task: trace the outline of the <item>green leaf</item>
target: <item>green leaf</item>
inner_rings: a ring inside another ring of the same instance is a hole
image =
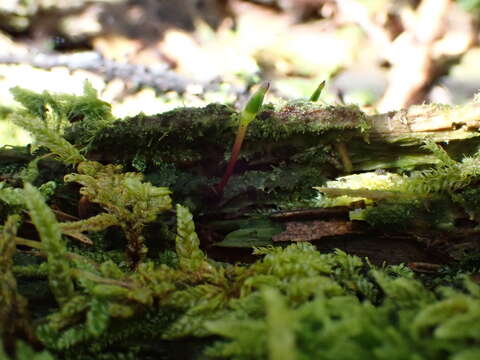
[[[272,226],[266,227],[245,228],[236,230],[226,235],[223,241],[222,241],[214,245],[222,247],[245,248],[259,247],[273,245],[272,237],[277,234],[281,233],[283,230],[281,225],[277,224],[272,224]]]

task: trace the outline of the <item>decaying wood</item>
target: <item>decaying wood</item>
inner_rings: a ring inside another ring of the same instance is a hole
[[[345,144],[354,172],[375,169],[413,168],[434,164],[439,161],[423,147],[427,139],[439,142],[448,153],[451,149],[456,156],[476,150],[480,144],[480,104],[475,102],[455,107],[432,105],[414,106],[401,111],[369,116],[353,106],[326,106],[304,102],[295,102],[276,108],[266,107],[250,126],[237,168],[221,199],[209,190],[217,183],[223,173],[237,126],[237,113],[227,106],[212,104],[204,108],[184,108],[153,116],[139,116],[111,123],[88,138],[88,143],[82,143],[82,121],[75,122],[66,132],[66,139],[87,150],[88,158],[106,162],[123,163],[128,171],[138,169],[139,163],[148,180],[159,186],[168,186],[172,189],[176,202],[192,204],[196,212],[199,232],[209,244],[217,242],[236,227],[225,228],[221,223],[238,221],[239,227],[248,226],[250,216],[258,219],[258,211],[269,211],[263,218],[283,227],[269,241],[313,241],[322,249],[339,247],[354,253],[374,256],[376,262],[423,262],[435,264],[449,260],[447,243],[452,239],[461,245],[463,233],[445,236],[435,233],[410,233],[397,230],[379,232],[371,227],[361,226],[349,220],[348,214],[352,207],[325,209],[296,209],[272,214],[272,210],[287,204],[290,208],[294,197],[288,198],[289,194],[317,194],[313,187],[322,185],[322,181],[346,174],[334,145],[340,142]],[[9,150],[0,153],[0,162],[26,162],[24,151],[17,159]],[[478,235],[469,234],[469,240]],[[360,202],[353,207],[364,206]]]
[[[424,141],[427,136],[435,141],[446,142],[453,140],[459,140],[477,136],[476,132],[478,131],[480,124],[480,104],[474,103],[464,105],[451,107],[450,106],[430,105],[420,105],[412,106],[407,109],[374,116],[371,117],[372,128],[369,134],[374,139],[382,139],[390,142],[401,141]]]

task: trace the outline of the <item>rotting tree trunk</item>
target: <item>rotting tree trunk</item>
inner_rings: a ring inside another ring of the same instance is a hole
[[[379,115],[368,116],[353,106],[323,106],[305,102],[286,104],[277,110],[265,109],[249,127],[236,169],[236,173],[226,188],[224,200],[234,197],[248,186],[263,190],[284,189],[296,191],[298,186],[318,186],[326,179],[331,179],[346,173],[345,162],[337,145],[342,143],[354,172],[381,169],[394,169],[409,170],[438,163],[438,159],[422,148],[427,139],[441,144],[453,159],[459,159],[476,151],[479,142],[480,114],[480,104],[472,103],[455,107],[436,105],[413,106],[408,109]],[[208,185],[215,184],[224,171],[236,130],[236,112],[226,106],[213,104],[203,108],[184,108],[153,116],[138,116],[113,123],[83,142],[81,123],[76,123],[67,134],[67,139],[89,150],[88,157],[105,162],[121,162],[150,175],[161,169],[173,176],[188,177],[195,174],[195,185]],[[297,183],[291,175],[304,170],[314,171],[312,182]],[[161,179],[162,174],[156,174],[156,180],[163,185],[175,187],[176,181],[169,179]],[[182,195],[196,195],[194,189],[182,184],[179,190]]]
[[[86,137],[82,121],[75,122],[65,134],[68,140],[87,150],[87,157],[104,162],[124,163],[127,170],[141,171],[154,185],[171,187],[175,201],[189,205],[197,215],[199,232],[206,246],[223,240],[224,235],[240,230],[245,232],[230,237],[223,245],[233,247],[245,247],[271,244],[278,241],[316,241],[321,249],[338,247],[363,255],[369,255],[377,263],[420,262],[435,263],[449,261],[448,241],[462,242],[462,238],[476,236],[471,230],[453,234],[380,230],[350,221],[347,215],[352,208],[304,210],[306,204],[318,194],[312,187],[322,185],[325,181],[345,174],[345,153],[355,173],[378,169],[390,169],[404,171],[436,164],[439,160],[422,147],[428,138],[440,144],[451,157],[458,160],[477,151],[480,144],[480,104],[473,102],[462,106],[452,107],[437,105],[413,106],[405,110],[378,115],[368,116],[354,106],[323,106],[306,102],[295,102],[276,109],[267,106],[250,126],[234,175],[220,198],[211,190],[223,174],[237,126],[235,110],[222,105],[212,104],[204,108],[184,108],[153,116],[139,116],[115,122]],[[0,152],[0,163],[7,164],[14,161],[11,150]],[[290,214],[277,211],[286,208],[298,210]],[[211,252],[214,256],[217,251],[212,248]],[[25,161],[23,154],[18,161]]]

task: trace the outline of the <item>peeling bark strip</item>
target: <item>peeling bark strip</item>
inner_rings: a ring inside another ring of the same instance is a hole
[[[407,109],[374,116],[370,117],[372,127],[369,133],[371,140],[377,140],[381,139],[392,142],[409,140],[415,142],[425,139],[425,137],[429,137],[436,141],[444,141],[464,139],[477,136],[479,135],[478,131],[480,127],[480,104],[473,102],[465,105],[451,107],[442,105],[430,105],[412,106]]]
[[[370,141],[380,141],[393,142],[416,139],[415,143],[421,143],[426,136],[432,136],[439,141],[462,139],[480,135],[476,132],[480,127],[480,103],[472,102],[464,105],[452,106],[434,104],[430,105],[417,105],[398,111],[394,111],[383,114],[368,116],[353,106],[331,106],[323,107],[302,103],[295,106],[288,105],[269,115],[277,119],[279,123],[285,125],[293,121],[297,121],[305,126],[309,126],[311,130],[356,129],[364,130],[364,133],[356,134],[361,136],[367,134]]]
[[[325,237],[350,234],[354,233],[353,224],[349,221],[324,221],[315,220],[311,221],[294,221],[286,223],[286,231],[276,235],[272,238],[274,242],[283,241],[291,241],[295,242],[302,241],[310,241],[319,240]]]

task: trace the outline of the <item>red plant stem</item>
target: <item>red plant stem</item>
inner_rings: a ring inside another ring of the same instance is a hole
[[[237,132],[230,159],[227,168],[221,181],[216,187],[217,193],[219,194],[223,194],[223,190],[232,174],[239,155],[242,144],[246,134],[247,126],[240,125]]]

